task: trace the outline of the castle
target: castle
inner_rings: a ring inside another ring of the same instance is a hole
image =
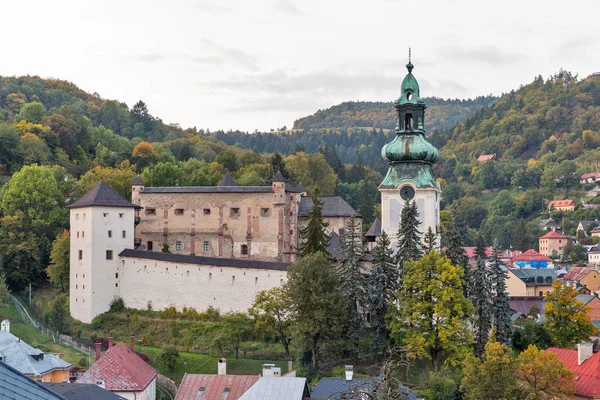
[[[171,306],[181,309],[189,306],[201,311],[211,306],[223,312],[248,310],[259,291],[281,286],[285,282],[289,265],[295,261],[299,245],[299,230],[313,205],[301,184],[297,188],[285,182],[280,172],[273,176],[271,186],[238,186],[227,172],[217,187],[146,187],[139,176],[133,181],[131,203],[102,181],[70,206],[70,316],[89,324],[94,317],[108,310],[112,300],[120,296],[127,307],[141,309],[152,308],[158,310]],[[371,250],[382,230],[386,231],[395,245],[403,202],[415,200],[420,214],[420,230],[424,232],[430,227],[439,234],[439,183],[433,178],[432,165],[439,157],[438,150],[425,139],[424,118],[426,104],[420,97],[418,84],[412,73],[413,66],[410,62],[407,66],[409,72],[402,84],[402,96],[394,103],[399,117],[395,139],[381,150],[389,165],[388,173],[380,186],[382,218],[374,222],[365,236],[365,249]],[[340,240],[350,216],[357,216],[362,230],[362,218],[340,196],[319,197],[323,205],[323,219],[329,224],[327,233],[331,236],[330,254],[339,254]]]

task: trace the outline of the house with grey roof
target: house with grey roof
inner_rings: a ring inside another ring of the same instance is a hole
[[[8,400],[66,400],[66,398],[54,392],[40,383],[26,376],[14,368],[5,363],[0,360],[0,398]]]
[[[73,368],[73,365],[61,359],[59,355],[45,353],[40,350],[29,345],[16,336],[11,333],[9,330],[0,330],[0,360],[9,366],[32,379],[50,382],[60,382],[69,380],[69,371]]]
[[[323,221],[328,224],[327,230],[329,233],[334,232],[341,236],[345,233],[348,220],[354,215],[359,223],[359,232],[362,232],[362,216],[340,196],[319,196],[318,199],[322,204],[322,213]],[[313,207],[313,202],[310,196],[302,196],[299,207],[298,214],[300,226],[303,226]]]
[[[248,390],[238,400],[302,400],[306,398],[311,398],[306,378],[292,377],[283,376],[279,377],[263,376]]]
[[[95,384],[70,383],[66,382],[56,383],[44,382],[43,384],[45,387],[69,400],[126,400],[126,398],[106,390]]]

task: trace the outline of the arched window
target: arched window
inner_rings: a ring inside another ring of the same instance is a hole
[[[241,254],[244,255],[248,255],[248,246],[244,244],[242,245],[241,246]]]

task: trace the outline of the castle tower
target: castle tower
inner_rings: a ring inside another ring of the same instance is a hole
[[[72,317],[89,324],[95,316],[108,310],[110,301],[120,294],[119,281],[120,264],[119,255],[124,249],[134,249],[134,234],[135,210],[139,207],[128,202],[105,182],[100,182],[83,196],[80,200],[69,206],[70,210],[70,312]]]
[[[439,151],[425,139],[424,118],[427,104],[420,96],[419,85],[412,73],[414,67],[410,60],[407,66],[408,72],[401,85],[401,96],[395,101],[394,106],[398,115],[398,122],[396,128],[396,136],[393,141],[382,148],[382,156],[390,165],[386,176],[379,187],[381,194],[382,229],[388,234],[393,245],[398,241],[396,236],[399,226],[401,212],[405,202],[415,200],[418,208],[420,224],[419,230],[424,233],[431,227],[434,232],[438,234],[438,244],[440,235],[439,224],[440,219],[439,210],[440,186],[433,175],[432,166],[439,158]]]

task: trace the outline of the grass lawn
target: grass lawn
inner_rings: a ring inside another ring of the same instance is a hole
[[[144,346],[137,346],[136,350],[148,355],[150,358],[153,366],[158,369],[161,373],[169,377],[179,384],[185,373],[200,374],[217,374],[217,370],[218,358],[202,354],[182,352],[180,352],[180,358],[177,364],[175,371],[170,372],[154,361],[161,350],[159,348]],[[229,357],[227,360],[227,374],[232,375],[259,375],[262,371],[262,365],[266,363],[274,364],[282,369],[282,374],[287,372],[287,361],[256,360],[252,359],[248,359]]]
[[[55,353],[60,354],[61,358],[74,365],[77,365],[81,359],[87,355],[69,347],[53,342],[52,339],[38,331],[35,327],[23,321],[20,315],[13,304],[9,301],[9,305],[5,305],[0,308],[0,320],[10,319],[10,329],[11,333],[30,345],[41,350],[46,353]]]

